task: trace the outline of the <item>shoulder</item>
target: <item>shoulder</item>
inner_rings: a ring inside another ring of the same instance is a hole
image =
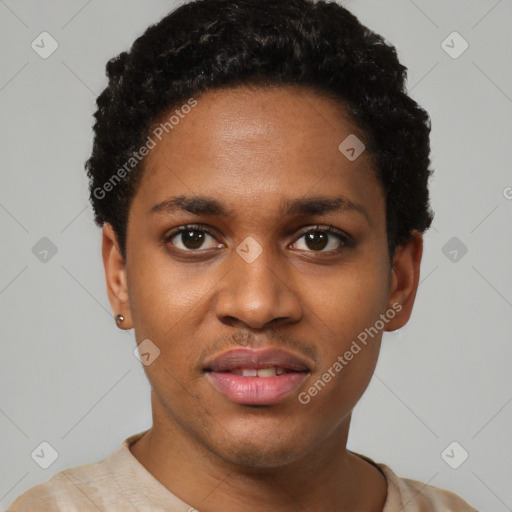
[[[459,496],[448,490],[440,488],[412,479],[402,478],[395,474],[390,467],[382,463],[378,463],[369,457],[360,453],[352,452],[381,471],[387,482],[387,498],[384,507],[383,512],[478,512],[478,510],[470,505]]]
[[[79,511],[99,510],[94,502],[94,495],[98,486],[98,480],[102,479],[104,469],[101,463],[95,463],[75,467],[64,470],[54,475],[47,481],[32,487],[26,491],[15,500],[8,509],[8,512],[25,512],[39,510],[58,511],[65,510],[71,512]]]
[[[47,481],[32,487],[17,498],[8,508],[8,512],[25,512],[39,510],[75,512],[104,510],[110,498],[120,491],[117,476],[121,473],[126,473],[130,463],[127,447],[131,441],[139,437],[144,433],[139,433],[127,439],[114,451],[105,458],[97,462],[68,468],[55,474]]]
[[[386,477],[388,484],[388,490],[389,512],[394,512],[394,506],[398,506],[403,507],[403,511],[418,512],[479,512],[475,508],[470,505],[459,496],[448,490],[440,488],[412,479],[398,477],[390,468],[383,464],[377,464]],[[384,507],[384,512],[388,512],[388,508]]]

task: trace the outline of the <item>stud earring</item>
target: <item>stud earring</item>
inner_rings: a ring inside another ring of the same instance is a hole
[[[116,318],[116,322],[118,326],[124,321],[124,316],[121,314],[117,314],[115,320]]]

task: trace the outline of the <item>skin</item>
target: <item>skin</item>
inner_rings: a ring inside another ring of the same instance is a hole
[[[307,90],[288,86],[270,89],[226,89],[197,96],[198,105],[146,156],[143,179],[130,208],[127,235],[127,259],[124,263],[111,225],[104,225],[102,248],[108,294],[113,311],[126,317],[121,328],[134,328],[137,344],[148,338],[161,350],[160,356],[144,368],[152,387],[153,428],[129,448],[138,461],[171,492],[201,512],[234,511],[381,511],[386,499],[386,479],[375,467],[346,449],[351,413],[372,378],[380,349],[382,330],[306,405],[299,403],[296,392],[278,404],[256,407],[232,403],[212,387],[202,369],[207,358],[238,346],[281,347],[312,361],[312,371],[298,391],[307,391],[350,346],[354,338],[398,302],[402,310],[384,326],[388,332],[404,326],[410,317],[417,289],[422,251],[422,235],[414,230],[409,241],[396,249],[391,266],[387,249],[384,194],[367,151],[351,163],[337,147],[352,132],[364,141],[364,137],[349,120],[340,104]],[[366,215],[352,209],[321,214],[283,216],[278,211],[282,200],[342,195],[365,208]],[[233,213],[230,217],[192,214],[184,211],[148,214],[154,204],[178,195],[214,197]],[[333,226],[353,237],[354,245],[345,245],[331,233],[322,242],[308,243],[303,231],[317,227]],[[178,235],[167,242],[163,241],[175,228],[192,223],[212,228],[200,244]],[[264,250],[256,260],[248,264],[235,250],[250,235]]]

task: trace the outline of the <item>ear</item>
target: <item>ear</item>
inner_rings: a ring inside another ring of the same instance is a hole
[[[419,231],[413,230],[408,240],[403,244],[398,246],[393,257],[393,266],[391,272],[388,307],[398,312],[386,325],[385,331],[393,331],[402,327],[407,323],[411,315],[419,282],[420,265],[423,251],[423,236]]]
[[[105,276],[108,296],[114,315],[122,314],[125,319],[119,327],[123,329],[131,329],[133,326],[129,304],[129,296],[127,282],[127,275],[125,266],[119,246],[116,234],[111,224],[105,223],[102,229],[102,255],[105,272]]]

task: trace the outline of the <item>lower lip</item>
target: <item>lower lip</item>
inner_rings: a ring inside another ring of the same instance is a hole
[[[230,400],[235,403],[249,405],[267,405],[276,403],[282,400],[288,396],[300,386],[308,374],[304,372],[294,372],[286,373],[273,377],[248,377],[226,372],[208,372],[207,374],[212,385]]]

